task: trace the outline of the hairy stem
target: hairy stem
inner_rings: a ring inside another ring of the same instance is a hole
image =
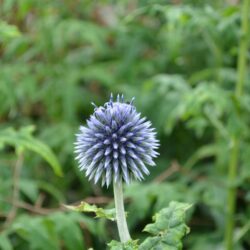
[[[126,242],[131,239],[130,236],[127,225],[125,213],[123,200],[123,196],[122,181],[118,182],[114,182],[114,196],[116,212],[116,218],[119,235],[121,242]]]
[[[230,159],[228,173],[228,180],[229,188],[228,186],[227,215],[226,219],[225,242],[225,250],[233,250],[233,241],[234,221],[236,200],[237,188],[235,184],[236,179],[237,175],[237,167],[239,159],[239,153],[240,139],[235,134],[232,139],[232,146],[230,155]],[[235,92],[238,101],[242,95],[245,80],[247,63],[248,36],[248,29],[249,19],[248,21],[250,10],[250,0],[244,0],[242,7],[242,14],[241,35],[240,39],[238,60],[237,73],[237,82]]]

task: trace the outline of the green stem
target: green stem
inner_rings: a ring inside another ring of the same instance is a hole
[[[240,42],[239,47],[240,45],[239,51],[237,72],[237,81],[235,94],[239,99],[241,96],[243,91],[243,87],[245,80],[247,64],[247,55],[248,45],[249,33],[248,35],[249,29],[249,20],[250,4],[250,0],[244,0],[242,8],[242,18],[241,33]]]
[[[119,182],[114,182],[114,196],[116,212],[116,218],[119,235],[121,242],[126,242],[131,239],[130,236],[127,225],[125,213],[123,199],[123,194],[122,183],[121,181]]]
[[[233,241],[234,221],[236,201],[237,188],[235,184],[237,175],[237,169],[239,158],[239,152],[240,138],[237,138],[235,134],[232,139],[232,145],[228,173],[228,180],[229,188],[228,186],[227,215],[226,219],[225,242],[225,250],[233,250]],[[239,100],[242,95],[245,80],[247,63],[248,36],[248,28],[249,19],[248,21],[250,10],[250,0],[244,0],[242,7],[242,16],[241,35],[240,39],[238,60],[237,71],[237,82],[235,92],[236,98]]]
[[[225,249],[228,250],[232,250],[233,248],[233,241],[234,221],[235,210],[236,196],[236,187],[235,182],[237,171],[238,160],[239,150],[239,140],[235,136],[232,140],[232,146],[229,165],[228,174],[228,186],[229,184],[228,190],[227,211],[226,223],[225,238]]]

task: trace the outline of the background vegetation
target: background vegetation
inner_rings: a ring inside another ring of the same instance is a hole
[[[241,34],[241,1],[172,0],[114,1],[69,1],[1,0],[0,5],[0,56],[0,247],[4,250],[25,250],[29,249],[54,250],[59,249],[80,250],[89,248],[104,249],[111,239],[118,239],[115,224],[78,213],[66,211],[62,204],[77,204],[82,200],[102,206],[112,207],[112,190],[103,189],[88,182],[78,168],[73,156],[73,144],[79,125],[84,123],[93,110],[92,101],[99,105],[107,101],[111,92],[124,94],[129,101],[135,95],[137,109],[150,119],[157,130],[161,146],[156,168],[151,169],[151,175],[142,183],[135,183],[127,187],[125,192],[129,226],[133,237],[142,239],[147,235],[141,232],[156,211],[168,205],[171,200],[181,201],[195,204],[187,220],[192,232],[185,239],[185,249],[200,250],[222,249],[225,230],[235,221],[233,237],[235,250],[250,249],[250,130],[250,71],[248,66],[246,76],[243,80],[244,88],[240,97],[234,94],[237,77],[237,59]],[[235,216],[227,219],[227,191],[237,186]],[[231,148],[238,150],[236,160],[237,176],[229,181],[227,177],[232,155]],[[236,147],[233,138],[240,138]],[[250,59],[249,49],[245,55]]]

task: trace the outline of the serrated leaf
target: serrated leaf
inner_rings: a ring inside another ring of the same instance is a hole
[[[137,240],[131,240],[125,243],[117,242],[119,241],[112,240],[108,245],[110,248],[110,250],[138,250],[138,247]]]
[[[96,218],[103,218],[108,219],[112,221],[116,220],[115,219],[115,209],[106,209],[100,208],[95,205],[92,205],[85,202],[81,202],[80,205],[76,206],[69,205],[65,205],[66,208],[76,211],[80,212],[93,213],[95,214]]]
[[[154,237],[149,237],[145,239],[143,243],[139,246],[139,250],[148,249],[156,249],[154,248],[155,246],[160,247],[161,244],[161,238],[160,236],[156,236]],[[162,248],[158,248],[160,249]]]
[[[143,230],[155,236],[149,237],[139,246],[139,250],[154,250],[158,249],[171,250],[177,250],[182,249],[182,238],[189,232],[189,228],[185,223],[185,212],[192,206],[189,204],[171,201],[168,207],[163,209],[153,217],[154,223],[147,225]]]

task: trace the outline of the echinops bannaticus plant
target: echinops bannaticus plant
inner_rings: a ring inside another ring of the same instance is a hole
[[[93,179],[95,183],[101,179],[103,184],[110,185],[111,181],[117,182],[123,179],[127,184],[132,179],[143,180],[143,174],[149,175],[149,171],[146,165],[155,166],[153,159],[159,154],[155,151],[159,146],[158,141],[155,137],[156,133],[149,122],[138,113],[133,105],[133,100],[129,103],[124,103],[123,96],[121,96],[121,101],[118,94],[116,102],[113,102],[111,95],[110,101],[105,103],[103,107],[95,107],[94,113],[87,122],[87,127],[80,126],[80,132],[77,136],[75,151],[78,154],[76,158],[79,162],[80,169],[86,171],[86,175],[90,180]]]
[[[122,242],[129,240],[130,238],[126,222],[123,201],[122,182],[129,183],[132,179],[141,180],[144,178],[144,174],[148,175],[149,173],[147,166],[155,166],[153,159],[159,154],[156,151],[159,146],[159,142],[156,138],[156,133],[150,122],[145,118],[141,118],[141,114],[137,112],[133,103],[133,99],[129,102],[124,102],[124,97],[117,95],[116,101],[113,101],[113,97],[111,93],[110,101],[99,107],[95,106],[94,112],[87,121],[87,126],[80,126],[80,131],[76,136],[75,151],[77,160],[78,160],[80,169],[84,171],[89,180],[93,180],[96,184],[100,179],[102,183],[108,187],[113,180],[114,186],[114,191],[116,210],[116,216],[119,234]]]

